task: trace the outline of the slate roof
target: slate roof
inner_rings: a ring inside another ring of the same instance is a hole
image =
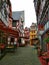
[[[24,11],[16,11],[12,13],[12,16],[14,20],[19,20],[21,16],[22,16],[24,20]]]

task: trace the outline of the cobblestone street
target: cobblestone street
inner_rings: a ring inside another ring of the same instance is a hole
[[[37,52],[33,47],[29,46],[25,47],[20,47],[16,49],[15,53],[7,53],[0,62],[0,65],[41,65],[39,60],[37,56]]]

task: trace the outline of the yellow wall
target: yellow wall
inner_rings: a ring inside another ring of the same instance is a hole
[[[32,45],[33,44],[33,40],[31,40],[37,38],[37,31],[36,30],[32,30],[31,32],[30,30],[30,44]]]
[[[37,31],[35,29],[34,31],[30,31],[30,39],[35,38],[36,38],[37,34]]]

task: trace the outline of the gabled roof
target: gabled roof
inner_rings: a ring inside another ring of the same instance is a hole
[[[16,11],[12,13],[12,16],[14,20],[19,20],[21,17],[21,15],[24,19],[24,11]]]

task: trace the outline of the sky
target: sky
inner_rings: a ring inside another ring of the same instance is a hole
[[[33,0],[10,0],[12,5],[12,11],[24,11],[25,13],[24,17],[25,15],[25,21],[23,22],[25,22],[24,26],[26,27],[30,27],[32,23],[36,23],[37,22],[36,19],[36,15],[35,11],[34,4]]]

